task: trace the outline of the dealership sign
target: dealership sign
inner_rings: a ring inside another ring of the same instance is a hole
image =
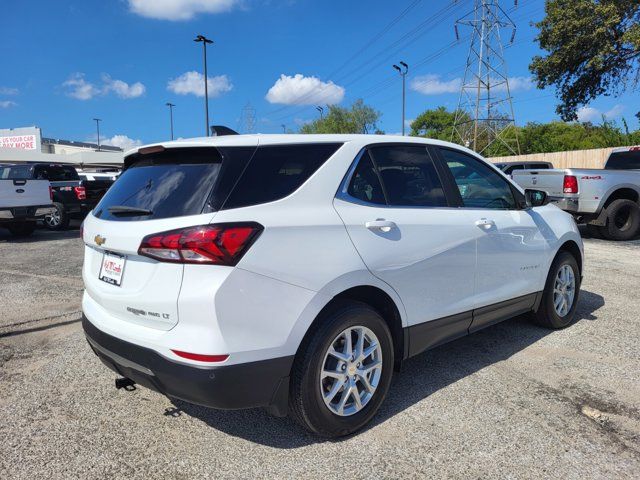
[[[0,148],[7,148],[18,149],[33,150],[37,149],[36,135],[17,135],[15,136],[8,136],[0,137]]]

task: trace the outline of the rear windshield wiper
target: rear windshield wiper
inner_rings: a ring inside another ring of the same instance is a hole
[[[123,215],[144,216],[148,216],[153,214],[152,210],[147,209],[128,206],[124,206],[113,206],[106,208],[110,213],[114,215]]]

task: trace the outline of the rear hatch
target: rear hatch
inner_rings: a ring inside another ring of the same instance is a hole
[[[220,150],[212,147],[200,148],[170,148],[157,152],[149,152],[125,158],[125,170],[86,219],[84,224],[85,260],[83,275],[87,294],[110,315],[119,319],[163,330],[171,329],[178,321],[178,303],[184,270],[184,264],[161,262],[138,253],[142,241],[145,237],[162,232],[193,226],[209,224],[241,170],[243,162],[234,161],[237,152],[243,158],[249,158],[256,147],[237,147],[226,151],[224,157]]]

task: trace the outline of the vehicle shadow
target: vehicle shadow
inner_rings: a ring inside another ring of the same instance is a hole
[[[440,390],[490,365],[507,359],[553,332],[532,324],[526,316],[520,316],[441,346],[408,360],[400,373],[396,373],[388,395],[380,410],[371,423],[355,436],[380,424]],[[274,418],[261,409],[233,411],[220,411],[192,405],[181,401],[173,400],[175,408],[167,409],[164,415],[171,416],[190,415],[225,433],[274,448],[291,449],[326,441],[339,442],[345,439],[325,440],[308,433],[289,418]],[[588,320],[597,320],[596,312],[605,304],[604,297],[583,289],[577,309],[577,322]]]
[[[71,227],[67,230],[57,231],[50,231],[43,228],[37,228],[30,236],[21,238],[12,236],[7,229],[0,228],[0,243],[34,243],[46,241],[52,241],[79,238],[79,232],[78,228]]]

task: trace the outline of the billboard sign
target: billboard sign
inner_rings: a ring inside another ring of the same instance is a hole
[[[0,136],[0,148],[18,149],[27,150],[34,150],[38,149],[36,135],[15,135],[11,136]]]

